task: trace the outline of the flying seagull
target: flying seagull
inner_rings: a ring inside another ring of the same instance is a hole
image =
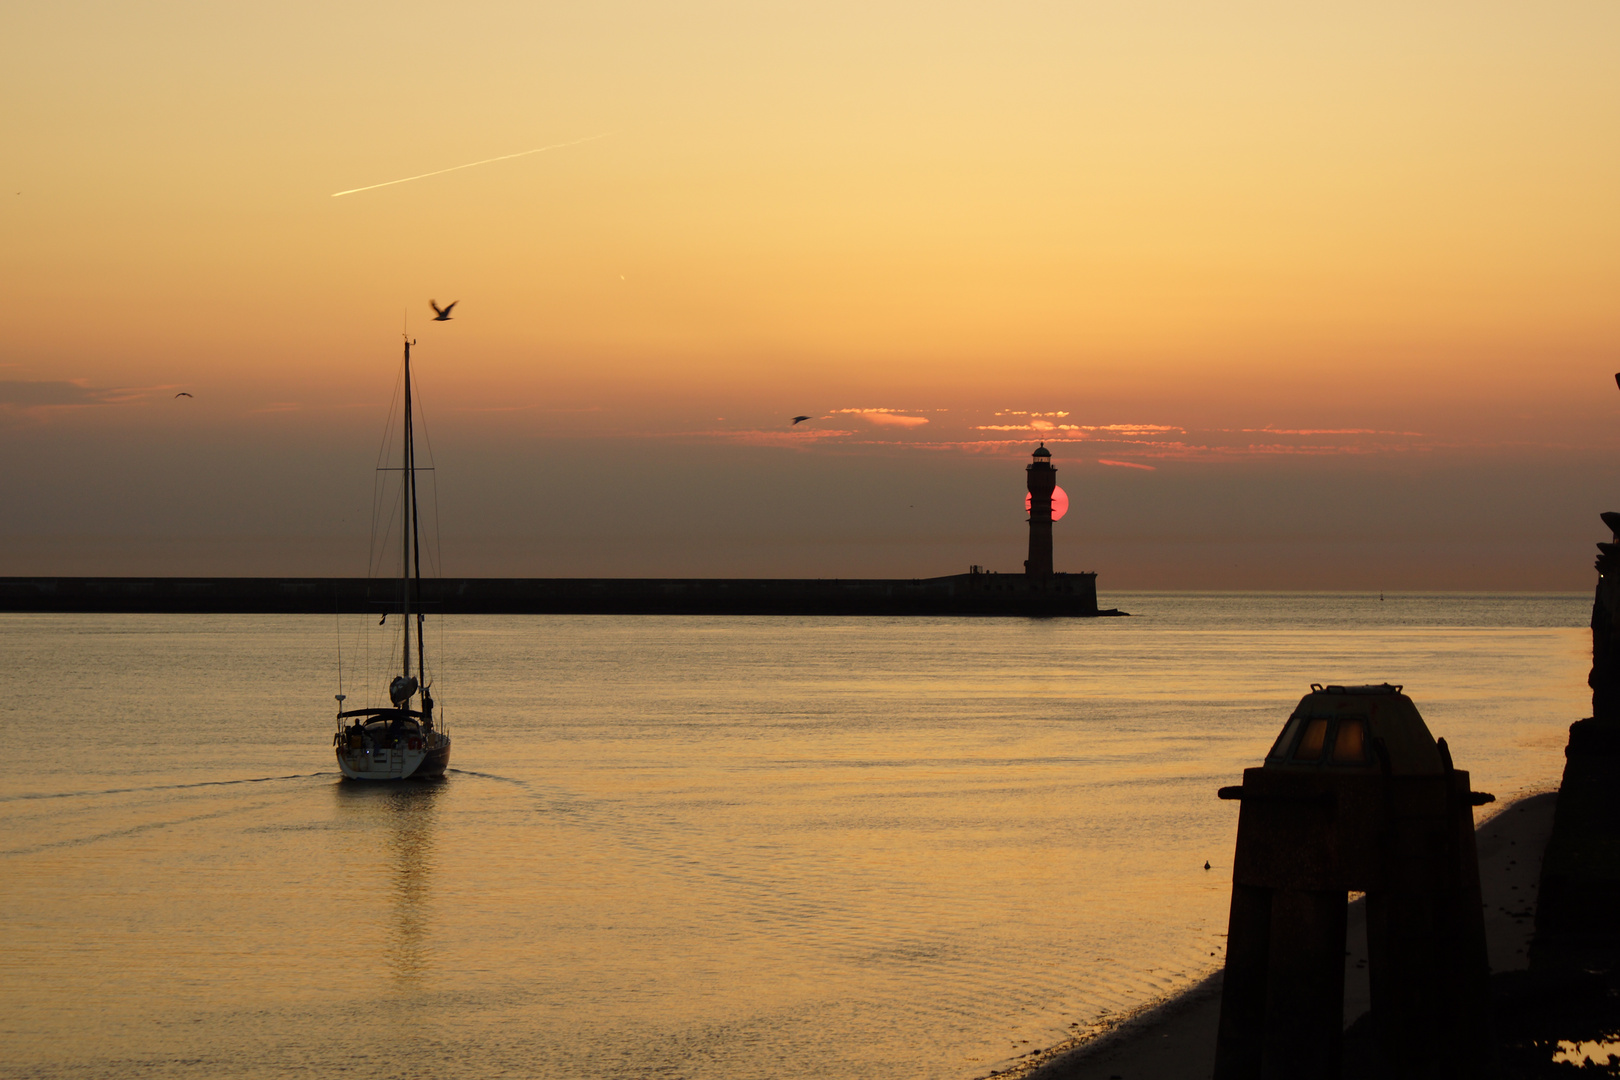
[[[185,397],[188,398],[192,398],[193,396],[190,392],[182,392],[176,393],[175,398]]]
[[[792,418],[792,426],[795,426],[803,421],[813,419],[813,417],[806,415],[801,415]]]
[[[436,313],[433,321],[451,321],[451,312],[459,301],[452,302],[442,309],[439,308],[435,301],[430,300],[430,306]]]

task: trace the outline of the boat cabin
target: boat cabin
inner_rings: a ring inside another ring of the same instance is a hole
[[[415,750],[423,749],[425,736],[431,731],[431,722],[424,723],[421,712],[403,709],[367,709],[341,715],[355,722],[343,727],[338,740],[350,749],[393,749],[397,747]]]

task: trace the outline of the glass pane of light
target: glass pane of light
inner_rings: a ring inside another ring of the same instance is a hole
[[[1285,757],[1287,748],[1296,733],[1302,721],[1299,717],[1291,717],[1276,742],[1266,756],[1268,760]]]
[[[1327,719],[1312,719],[1309,723],[1294,755],[1294,760],[1307,761],[1316,761],[1321,759],[1328,723]]]
[[[1332,758],[1333,763],[1363,763],[1367,760],[1366,753],[1365,726],[1360,720],[1341,721],[1336,738]]]

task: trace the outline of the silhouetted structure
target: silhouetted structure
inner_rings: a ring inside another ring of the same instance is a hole
[[[1033,577],[1048,577],[1053,574],[1052,509],[1052,498],[1056,485],[1056,471],[1051,462],[1051,455],[1042,442],[1033,453],[1031,463],[1026,467],[1027,485],[1030,501],[1029,519],[1029,554],[1025,564],[1025,574]]]
[[[907,579],[714,579],[492,578],[424,579],[414,583],[427,610],[445,614],[886,615],[957,615],[1082,617],[1126,614],[1115,609],[1098,610],[1095,572],[1054,573],[1052,549],[1052,497],[1057,483],[1050,452],[1041,444],[1026,471],[1030,499],[1029,554],[1024,574],[988,573],[975,564],[967,574]],[[288,613],[379,612],[398,597],[397,586],[362,578],[204,578],[0,577],[0,611],[30,612],[225,613]]]
[[[1544,858],[1536,914],[1536,935],[1531,948],[1532,968],[1544,970],[1612,970],[1620,965],[1620,513],[1601,514],[1614,542],[1598,544],[1598,577],[1591,620],[1593,662],[1588,681],[1592,691],[1592,716],[1571,724],[1553,829]]]
[[[431,614],[892,615],[1083,616],[1121,614],[1097,609],[1095,573],[1058,574],[1035,580],[1021,574],[974,573],[922,579],[742,579],[430,578],[421,580],[421,604]],[[360,578],[0,578],[0,611],[79,612],[308,613],[381,612],[397,605],[398,583]]]
[[[1215,1071],[1216,1080],[1326,1080],[1340,1075],[1348,891],[1365,890],[1373,1023],[1385,1077],[1474,1077],[1495,1075],[1489,1026],[1488,962],[1471,807],[1492,798],[1470,791],[1468,773],[1454,769],[1443,739],[1437,743],[1401,687],[1312,687],[1291,716],[1261,768],[1245,769],[1242,786],[1220,789],[1221,798],[1241,800]]]

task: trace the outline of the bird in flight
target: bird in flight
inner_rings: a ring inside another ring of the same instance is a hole
[[[802,421],[813,419],[813,417],[806,415],[801,415],[792,418],[792,426],[796,426]]]
[[[178,392],[175,396],[175,398],[185,397],[186,398],[192,398],[193,396],[191,393],[182,391],[183,392]]]
[[[430,306],[435,312],[435,317],[433,321],[451,321],[451,312],[459,301],[452,302],[442,309],[439,308],[435,301],[430,300]]]

